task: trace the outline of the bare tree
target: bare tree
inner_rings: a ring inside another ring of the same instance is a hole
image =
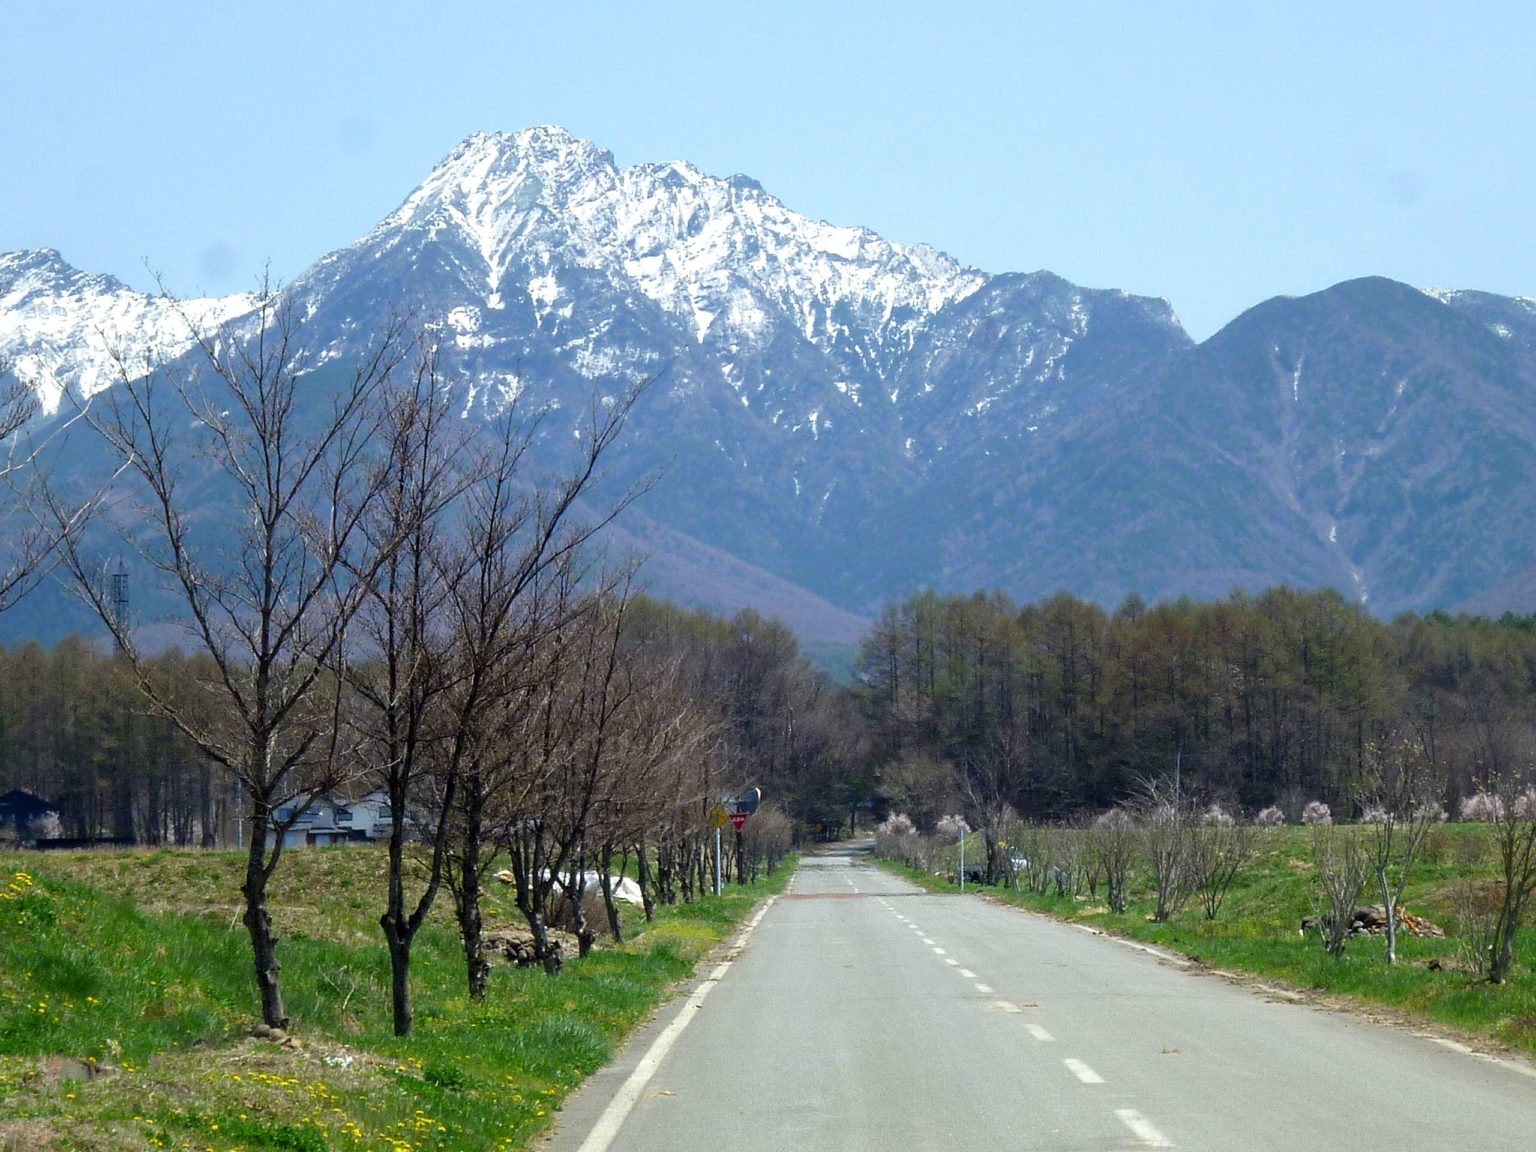
[[[267,890],[282,855],[284,836],[318,794],[335,786],[350,764],[339,742],[339,670],[345,658],[348,631],[372,572],[347,561],[363,547],[363,523],[387,473],[381,466],[381,414],[392,373],[405,350],[402,324],[388,326],[342,382],[325,390],[304,380],[311,365],[293,303],[267,286],[259,295],[255,314],[240,327],[208,332],[184,317],[195,338],[197,369],[171,364],[146,374],[120,361],[120,380],[87,411],[103,450],[134,482],[135,514],[124,535],[178,598],[190,639],[208,657],[213,674],[186,687],[165,679],[139,646],[132,621],[120,619],[97,568],[69,535],[63,557],[78,589],[112,632],[141,691],[201,752],[234,778],[248,802],[249,845],[242,891],[264,1021],[287,1026]],[[390,541],[372,541],[371,564],[382,565],[394,551]],[[197,503],[227,500],[227,513],[206,515]]]
[[[1356,909],[1369,878],[1369,862],[1359,829],[1328,823],[1313,826],[1313,857],[1320,900],[1325,910],[1319,921],[1325,948],[1336,959],[1344,954]]]
[[[612,760],[594,816],[592,834],[597,846],[596,863],[610,931],[617,941],[623,939],[623,930],[615,898],[615,884],[622,880],[632,853],[638,862],[648,838],[655,835],[675,797],[675,786],[686,763],[707,757],[720,736],[723,721],[682,689],[675,661],[656,665],[646,652],[626,645],[623,654],[626,675],[636,687],[614,742]],[[620,859],[619,872],[614,874],[615,857]]]
[[[451,423],[448,393],[438,387],[435,349],[423,348],[411,389],[401,390],[389,412],[390,452],[385,481],[362,527],[373,551],[387,549],[387,558],[364,584],[364,598],[356,626],[365,650],[345,668],[353,699],[347,714],[359,739],[366,778],[388,798],[390,827],[385,910],[380,918],[390,957],[394,1034],[409,1035],[414,1020],[409,978],[412,944],[431,911],[443,879],[467,705],[476,704],[474,691],[451,698],[464,665],[456,660],[448,603],[465,576],[461,550],[453,549],[445,519],[473,475],[467,435]],[[406,898],[407,836],[413,833],[425,841],[424,881],[412,901]]]
[[[1247,866],[1254,854],[1255,828],[1237,819],[1227,822],[1216,821],[1205,823],[1193,830],[1190,858],[1191,880],[1194,890],[1198,893],[1205,918],[1212,921],[1216,918],[1233,881]]]
[[[1178,912],[1195,890],[1195,871],[1192,860],[1195,843],[1195,817],[1190,805],[1170,786],[1147,784],[1143,798],[1137,807],[1145,854],[1153,876],[1156,901],[1153,918],[1157,923],[1165,922]]]
[[[793,844],[793,826],[788,816],[776,805],[763,806],[747,820],[743,830],[743,848],[747,856],[749,882],[756,882],[760,869],[770,873],[790,851]]]
[[[568,472],[555,480],[534,481],[527,476],[524,459],[537,426],[508,411],[467,495],[463,532],[464,572],[450,601],[461,668],[454,706],[462,720],[455,747],[454,841],[447,862],[472,998],[483,999],[490,970],[484,955],[481,903],[484,876],[500,848],[507,843],[550,766],[533,751],[541,710],[551,706],[550,652],[578,617],[575,590],[586,576],[588,543],[645,489],[633,486],[594,515],[582,516],[579,504],[600,479],[600,462],[619,436],[630,411],[650,382],[646,381],[611,402],[595,398],[589,423],[581,430],[579,459]]]
[[[1509,771],[1496,777],[1495,790],[1494,849],[1499,868],[1498,908],[1496,913],[1488,976],[1490,983],[1503,984],[1514,964],[1516,939],[1525,920],[1530,900],[1536,893],[1536,772],[1527,767],[1524,771]]]
[[[1435,792],[1437,783],[1431,763],[1420,747],[1408,739],[1397,739],[1370,748],[1366,757],[1373,795],[1367,807],[1371,869],[1377,884],[1386,916],[1386,963],[1397,963],[1397,934],[1400,899],[1430,828],[1441,811]]]
[[[535,953],[551,975],[560,969],[547,937],[547,920],[555,895],[562,888],[568,897],[582,956],[590,949],[593,937],[582,905],[586,840],[596,815],[616,782],[615,751],[623,746],[624,715],[635,700],[636,682],[622,656],[623,629],[629,601],[627,584],[582,600],[582,611],[551,637],[546,677],[550,687],[538,712],[533,743],[534,774],[545,783],[530,795],[507,840],[517,881],[519,905],[534,937]]]
[[[1138,836],[1134,817],[1124,808],[1116,808],[1099,815],[1088,828],[1085,849],[1090,859],[1089,867],[1104,880],[1108,906],[1115,914],[1123,914],[1126,908],[1127,882],[1131,864],[1135,857]]]

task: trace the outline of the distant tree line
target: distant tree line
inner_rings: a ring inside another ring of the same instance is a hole
[[[1308,801],[1325,802],[1341,820],[1354,817],[1369,792],[1371,748],[1409,740],[1436,770],[1446,808],[1531,764],[1536,713],[1536,627],[1531,618],[1453,618],[1442,613],[1380,621],[1332,591],[1302,592],[1281,588],[1204,604],[1183,600],[1149,607],[1133,597],[1112,613],[1065,593],[1023,608],[999,594],[952,597],[924,594],[885,609],[863,645],[858,671],[876,790],[884,802],[928,828],[945,811],[962,811],[976,828],[1004,808],[1042,821],[1111,808],[1150,781],[1177,779],[1182,790],[1242,812],[1278,805],[1294,821]]]
[[[77,637],[68,637],[49,650],[34,642],[13,650],[0,649],[0,793],[17,787],[37,794],[58,808],[62,836],[76,839],[112,838],[145,844],[214,847],[235,843],[234,793],[226,780],[164,718],[152,713],[119,661]],[[200,674],[199,662],[172,651],[155,658],[167,678],[187,679]]]
[[[710,735],[722,787],[757,784],[805,835],[848,828],[850,809],[900,810],[928,828],[945,812],[1001,805],[1042,820],[1107,809],[1138,793],[1143,782],[1178,775],[1185,791],[1239,812],[1278,807],[1293,821],[1315,800],[1347,820],[1367,801],[1372,746],[1410,739],[1439,770],[1440,800],[1448,812],[1536,755],[1536,619],[1453,617],[1440,613],[1380,622],[1335,594],[1277,589],[1211,603],[1125,604],[1112,613],[1065,594],[1022,608],[1001,596],[942,597],[926,593],[884,610],[862,647],[855,684],[839,686],[810,664],[787,627],[746,610],[732,618],[629,596],[619,648],[650,669],[664,669]],[[110,835],[150,844],[227,845],[235,836],[232,786],[174,727],[147,707],[116,655],[72,637],[49,650],[35,644],[0,653],[0,790],[25,787],[58,804],[68,836]],[[194,682],[211,672],[205,658],[172,651],[152,657],[166,681]]]

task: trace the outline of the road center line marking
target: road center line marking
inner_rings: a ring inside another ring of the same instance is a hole
[[[974,986],[977,991],[984,995],[989,995],[993,994],[994,990],[991,986],[984,983],[978,982]],[[1013,1007],[1005,1010],[1018,1011],[1018,1007]]]
[[[729,970],[732,961],[726,960],[715,967],[687,999],[677,1015],[658,1036],[633,1070],[580,1146],[577,1152],[604,1152],[613,1142],[627,1117],[661,1063],[684,1029],[698,1013],[703,1001]],[[738,949],[777,899],[772,896],[751,919],[738,937],[734,946]]]
[[[950,966],[958,966],[958,961],[949,957],[945,957],[945,963]]]
[[[930,946],[934,944],[934,941],[930,938],[926,936],[921,936],[922,941]]]
[[[1002,1000],[992,1001],[991,1006],[1005,1013],[1018,1013],[1022,1011],[1020,1007],[1012,1002]]]
[[[946,954],[946,950],[942,947],[934,946],[931,950],[937,955],[942,956]]]
[[[1101,1084],[1105,1083],[1104,1079],[1083,1061],[1073,1058],[1066,1058],[1063,1062],[1068,1069],[1084,1084]]]
[[[1170,1140],[1137,1111],[1132,1109],[1117,1109],[1116,1114],[1120,1121],[1135,1134],[1144,1146],[1156,1148],[1169,1148],[1173,1146]]]
[[[1053,1042],[1054,1038],[1047,1030],[1038,1024],[1026,1023],[1025,1028],[1035,1039],[1041,1042]]]
[[[973,980],[976,978],[976,974],[970,970],[963,967],[959,969],[959,974],[964,978]]]

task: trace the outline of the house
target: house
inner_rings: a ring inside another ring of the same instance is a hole
[[[274,824],[279,827],[293,822],[284,835],[283,848],[326,846],[349,842],[368,842],[387,838],[390,832],[390,808],[387,797],[382,791],[375,791],[355,800],[343,800],[327,795],[319,795],[294,819],[295,804],[284,805],[274,812]]]
[[[0,836],[17,839],[34,839],[41,835],[57,836],[61,834],[57,827],[59,815],[57,807],[28,790],[15,789],[0,796]],[[51,824],[52,828],[42,829]]]

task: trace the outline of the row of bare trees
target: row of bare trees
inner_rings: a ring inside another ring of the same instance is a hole
[[[317,363],[290,299],[268,290],[249,321],[216,331],[193,330],[197,355],[163,364],[119,362],[119,379],[76,417],[117,483],[85,498],[47,489],[30,505],[49,554],[33,549],[17,561],[30,579],[55,559],[116,641],[116,665],[195,756],[237,786],[249,832],[242,894],[264,1021],[287,1025],[268,891],[289,834],[321,794],[374,788],[387,796],[390,827],[383,931],[390,954],[395,1031],[412,1030],[411,949],[444,887],[452,897],[471,997],[484,997],[489,973],[482,906],[488,872],[508,860],[538,957],[553,974],[561,961],[547,929],[553,907],[567,899],[583,954],[595,938],[581,899],[590,870],[598,872],[611,931],[621,931],[613,880],[633,865],[651,908],[702,893],[713,817],[727,781],[730,727],[715,702],[691,690],[681,658],[638,628],[629,564],[609,564],[594,539],[645,487],[598,496],[602,465],[645,386],[595,398],[564,471],[548,472],[533,459],[542,419],[510,402],[498,420],[467,422],[455,414],[431,342],[402,322],[391,325],[347,372]],[[90,519],[109,526],[175,598],[193,660],[166,660],[120,610],[97,550],[79,528]],[[755,858],[785,850],[765,814]],[[32,413],[16,407],[18,428]]]

